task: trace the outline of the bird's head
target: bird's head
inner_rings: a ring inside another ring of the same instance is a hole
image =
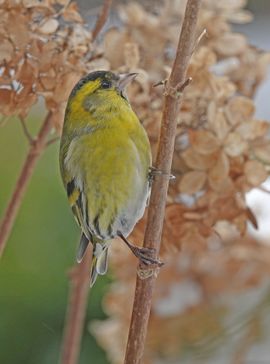
[[[119,122],[123,119],[128,120],[135,117],[132,111],[125,93],[126,86],[136,77],[137,73],[116,74],[109,71],[95,71],[85,76],[76,84],[71,93],[69,98],[65,116],[65,122],[64,124],[65,132],[72,135],[80,129],[86,126],[96,127],[98,125],[106,125]]]
[[[116,74],[109,71],[95,71],[82,78],[75,86],[72,91],[70,96],[69,101],[70,102],[78,101],[84,108],[86,110],[91,112],[91,109],[101,106],[105,103],[117,103],[117,100],[121,98],[127,101],[127,97],[125,91],[126,86],[137,76],[137,73]]]

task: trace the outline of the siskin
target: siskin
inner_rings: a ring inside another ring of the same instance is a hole
[[[133,245],[126,239],[133,229],[135,224],[143,216],[150,190],[151,151],[147,134],[132,109],[125,93],[126,86],[136,77],[135,73],[118,75],[107,71],[95,71],[80,80],[71,92],[66,109],[63,129],[60,146],[60,166],[63,182],[67,192],[68,200],[76,220],[82,231],[76,260],[80,263],[90,241],[93,245],[93,255],[91,271],[91,287],[94,283],[98,274],[102,275],[106,273],[108,265],[108,246],[111,239],[119,237],[127,244],[134,254],[146,264],[157,262],[146,255],[146,250]]]

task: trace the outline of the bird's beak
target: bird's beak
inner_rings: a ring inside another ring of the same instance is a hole
[[[131,81],[135,79],[138,74],[139,73],[128,73],[126,74],[120,74],[119,77],[118,85],[117,85],[119,90],[122,92],[124,91],[126,87]]]

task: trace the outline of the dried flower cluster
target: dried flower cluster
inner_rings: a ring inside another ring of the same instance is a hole
[[[254,117],[255,107],[251,98],[265,75],[270,56],[249,45],[245,37],[232,31],[229,22],[241,23],[250,21],[252,15],[244,9],[245,1],[219,2],[208,0],[203,2],[199,22],[198,37],[205,27],[207,34],[195,48],[188,73],[194,80],[185,92],[179,117],[172,173],[176,176],[170,187],[162,244],[162,253],[167,266],[160,272],[151,321],[145,363],[152,363],[163,357],[177,357],[181,351],[204,339],[224,332],[223,322],[225,307],[216,307],[216,315],[212,315],[210,308],[216,297],[258,286],[269,272],[269,250],[245,236],[248,221],[257,226],[256,218],[246,204],[245,193],[259,186],[266,180],[269,170],[269,123]],[[104,53],[112,68],[121,71],[139,71],[138,81],[130,89],[130,99],[147,130],[151,141],[154,155],[156,150],[162,109],[162,87],[152,87],[153,83],[163,80],[168,76],[174,55],[179,27],[179,21],[183,16],[185,1],[166,1],[162,7],[152,14],[136,3],[129,3],[118,11],[124,26],[120,29],[112,29],[105,34]],[[132,306],[136,261],[116,242],[113,246],[113,273],[117,279],[105,301],[105,308],[111,318],[94,326],[93,330],[102,346],[106,348],[112,363],[121,363],[123,356],[130,316],[126,308]],[[143,240],[145,218],[137,226],[130,239],[137,243]],[[205,320],[195,327],[189,327],[190,320]]]
[[[243,23],[251,20],[251,14],[243,9],[246,0],[215,1],[204,0],[199,20],[198,37],[205,28],[208,34],[196,45],[188,72],[193,79],[192,85],[186,88],[178,121],[173,170],[176,179],[171,182],[163,236],[162,253],[166,266],[160,273],[154,302],[147,347],[144,363],[152,363],[163,358],[177,358],[179,353],[200,352],[205,340],[227,336],[224,320],[228,314],[228,306],[222,300],[226,294],[238,293],[257,286],[269,275],[270,250],[245,236],[248,221],[257,226],[256,218],[246,204],[244,193],[259,186],[268,176],[270,160],[269,123],[254,117],[255,108],[251,98],[265,75],[270,56],[250,45],[245,37],[232,31],[230,22]],[[67,0],[1,0],[0,5],[0,113],[5,116],[18,115],[24,119],[39,96],[44,97],[46,108],[54,114],[54,128],[60,132],[66,100],[72,87],[83,74],[95,69],[112,69],[120,72],[137,71],[140,75],[128,91],[131,103],[145,126],[150,138],[154,156],[157,147],[164,88],[154,84],[168,77],[174,56],[179,30],[179,19],[183,19],[185,0],[169,0],[150,13],[134,1],[118,9],[121,26],[108,30],[101,45],[93,44],[91,32],[87,29],[74,3]],[[118,242],[112,245],[112,271],[116,279],[105,301],[105,309],[110,317],[105,322],[95,324],[93,329],[100,343],[107,351],[112,364],[122,362],[130,316],[127,307],[131,308],[137,260]],[[245,332],[249,345],[258,338],[260,319],[256,318],[247,324]],[[143,240],[145,217],[138,224],[131,238],[137,244]],[[235,353],[235,363],[243,355],[243,350]],[[242,346],[247,348],[244,336]]]
[[[82,75],[96,68],[109,66],[105,61],[98,65],[95,59],[97,50],[91,43],[91,32],[86,28],[75,3],[67,0],[46,0],[41,2],[37,0],[2,0],[0,6],[0,56],[1,74],[0,97],[0,113],[5,116],[18,115],[24,118],[28,115],[30,109],[40,96],[45,99],[46,108],[54,114],[53,118],[56,129],[60,132],[63,119],[63,112],[67,98],[71,89]]]

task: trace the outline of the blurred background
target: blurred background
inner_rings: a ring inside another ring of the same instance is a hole
[[[0,363],[23,363],[27,364],[46,363],[57,363],[58,359],[65,314],[68,289],[68,272],[73,264],[79,231],[70,212],[60,177],[58,166],[58,143],[54,143],[46,152],[40,160],[27,192],[20,212],[3,258],[0,265],[0,284],[1,288],[0,303],[1,318],[0,323]],[[18,122],[14,120],[1,129],[0,139],[1,151],[0,159],[1,169],[1,189],[0,198],[1,214],[13,187],[14,183],[28,147],[28,143],[22,134]],[[104,278],[99,281],[94,290],[88,308],[87,320],[104,317],[101,307],[101,299],[106,289],[108,279]],[[84,337],[81,363],[89,363],[89,357],[95,358],[95,363],[107,363],[103,352],[96,344],[92,336],[87,331]],[[31,121],[32,131],[36,131],[37,120],[42,118],[42,111],[37,110]]]
[[[16,222],[0,265],[0,363],[21,364],[48,364],[57,363],[58,359],[65,314],[68,290],[68,272],[74,261],[75,251],[79,232],[67,203],[58,168],[58,143],[54,143],[46,151],[40,160],[29,186]],[[28,143],[17,120],[13,120],[0,129],[0,169],[1,173],[0,192],[0,215],[4,210],[28,147]],[[269,23],[270,1],[255,0],[248,3],[248,8],[254,13],[254,21],[250,24],[235,26],[237,31],[245,33],[253,44],[266,50],[270,50]],[[90,297],[87,314],[87,322],[97,319],[102,320],[107,317],[102,309],[102,299],[112,279],[109,275],[98,279]],[[249,205],[259,211],[260,230],[256,236],[269,239],[270,225],[266,218],[270,216],[270,201],[268,196],[261,192],[253,192],[248,195]],[[99,364],[109,363],[104,352],[97,344],[86,325],[83,340],[80,364],[92,363]],[[250,355],[250,360],[240,363],[268,363],[270,355],[269,345],[270,333],[270,322],[264,328],[264,340],[255,347]],[[270,88],[269,76],[256,94],[257,117],[270,120],[269,96]],[[87,19],[90,23],[98,12],[101,1],[81,1],[77,1]],[[39,125],[37,121],[43,119],[43,108],[39,105],[31,114],[29,122],[30,129],[35,135]],[[228,364],[227,355],[221,341],[219,354],[208,360],[208,363]],[[266,321],[270,313],[268,292],[263,286],[256,294],[266,297],[264,313]],[[249,294],[241,298],[236,305],[238,307],[247,302],[252,303],[253,296]]]

